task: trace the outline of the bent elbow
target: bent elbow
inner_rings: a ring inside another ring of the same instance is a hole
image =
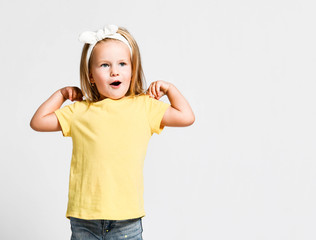
[[[42,130],[40,124],[36,119],[32,118],[30,122],[30,126],[34,131],[41,132]]]
[[[194,114],[193,114],[189,122],[189,125],[188,126],[192,125],[195,121],[195,117]]]
[[[34,122],[33,118],[30,122],[30,126],[33,130],[38,131],[38,130],[35,123]]]
[[[193,112],[191,116],[186,118],[185,125],[186,126],[191,126],[195,121],[195,114],[194,116]]]
[[[193,113],[191,124],[189,125],[192,125],[195,121],[195,115]]]

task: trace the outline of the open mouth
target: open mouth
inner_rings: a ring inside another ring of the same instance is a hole
[[[113,82],[109,85],[118,86],[122,83],[119,81],[115,81]]]

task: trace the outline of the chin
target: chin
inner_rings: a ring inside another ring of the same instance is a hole
[[[115,100],[121,99],[122,98],[126,96],[126,92],[125,94],[117,94],[109,96],[108,98]]]
[[[118,97],[109,97],[110,99],[117,100],[122,98],[126,95]]]
[[[128,91],[128,89],[124,90],[126,89],[119,89],[119,91],[104,92],[103,95],[101,92],[100,95],[101,95],[103,99],[108,98],[115,100],[121,99],[121,98],[125,97]]]

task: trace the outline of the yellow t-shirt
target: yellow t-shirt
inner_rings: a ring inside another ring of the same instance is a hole
[[[68,206],[66,216],[84,219],[96,219],[121,220],[141,217],[145,215],[143,199],[143,165],[149,140],[153,133],[159,134],[162,130],[160,123],[165,112],[170,105],[152,98],[146,95],[127,97],[117,100],[107,98],[98,102],[89,104],[85,101],[76,102],[59,109],[55,113],[61,126],[63,135],[72,137],[73,148],[69,184]]]

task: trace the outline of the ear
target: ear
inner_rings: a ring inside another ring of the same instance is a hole
[[[93,78],[92,73],[90,73],[89,76],[90,83],[94,83],[95,82]]]

